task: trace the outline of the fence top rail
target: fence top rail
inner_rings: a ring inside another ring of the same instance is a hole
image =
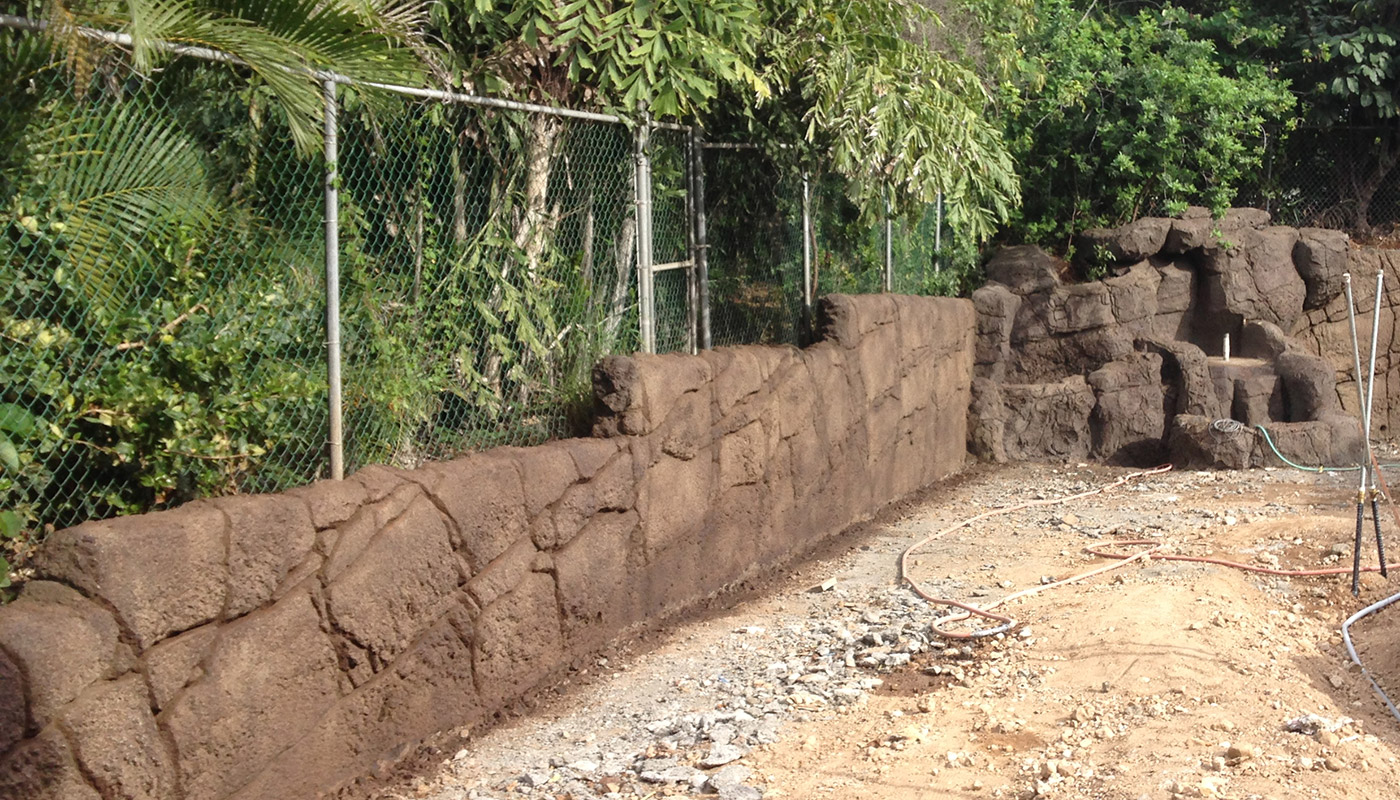
[[[302,74],[341,85],[366,87],[425,99],[535,113],[612,124],[627,124],[628,120],[616,115],[449,91],[424,87],[413,87],[381,82],[360,80],[335,72],[283,67],[286,71]],[[161,42],[156,47],[167,52],[227,64],[241,64],[241,60],[233,54],[210,48]],[[74,25],[73,30],[84,37],[126,47],[134,46],[134,38],[130,34]],[[0,27],[41,33],[50,26],[47,21],[0,13]],[[651,128],[688,132],[692,126],[679,123],[652,121]]]

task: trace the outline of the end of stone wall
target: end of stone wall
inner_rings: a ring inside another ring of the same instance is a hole
[[[901,497],[962,468],[972,366],[973,308],[966,300],[874,296],[827,298],[821,308],[831,338],[806,349],[747,347],[687,355],[611,357],[594,370],[598,412],[593,438],[494,450],[410,471],[378,467],[283,494],[221,498],[147,515],[86,524],[53,534],[37,559],[42,576],[0,611],[0,796],[41,800],[197,800],[306,798],[364,773],[405,746],[439,731],[480,722],[625,628],[675,613],[731,584],[790,559]]]

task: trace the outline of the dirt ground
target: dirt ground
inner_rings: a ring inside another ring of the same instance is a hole
[[[543,694],[533,712],[480,733],[463,730],[420,752],[414,771],[394,773],[364,792],[373,797],[443,800],[520,797],[573,800],[704,795],[737,798],[1394,798],[1400,781],[1400,728],[1345,654],[1339,628],[1347,615],[1400,589],[1400,576],[1365,575],[1360,600],[1351,597],[1348,577],[1280,578],[1198,563],[1140,561],[1081,583],[1059,586],[1003,608],[1019,622],[1007,635],[968,642],[939,639],[927,627],[941,613],[896,583],[895,557],[910,544],[964,517],[1024,500],[1058,497],[1109,483],[1129,471],[1097,466],[1044,464],[974,469],[886,521],[843,539],[837,549],[797,567],[791,576],[731,609],[632,642]],[[1151,538],[1166,551],[1289,568],[1347,567],[1355,521],[1354,477],[1256,469],[1248,472],[1171,472],[1072,503],[1014,512],[950,534],[913,556],[909,571],[932,591],[979,604],[1107,563],[1082,549],[1117,539]],[[1400,608],[1399,603],[1353,629],[1363,660],[1380,681],[1400,693]],[[1394,520],[1383,507],[1383,524],[1400,552]],[[1366,563],[1376,563],[1369,521]]]

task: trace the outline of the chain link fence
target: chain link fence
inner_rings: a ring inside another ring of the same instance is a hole
[[[0,200],[6,212],[0,246],[0,402],[16,423],[6,434],[16,457],[0,474],[0,509],[13,510],[36,526],[62,526],[88,519],[170,505],[201,495],[276,489],[313,479],[324,470],[326,432],[321,215],[314,202],[322,187],[320,165],[295,154],[284,126],[252,97],[217,91],[209,73],[178,63],[149,81],[94,74],[85,82],[47,67],[0,86],[6,119],[0,132]],[[228,137],[235,120],[250,120]]]
[[[1366,236],[1378,230],[1387,231],[1400,224],[1400,170],[1396,170],[1393,155],[1387,154],[1398,146],[1394,130],[1373,127],[1337,126],[1326,129],[1304,127],[1281,135],[1263,135],[1262,140],[1265,158],[1258,183],[1241,193],[1241,201],[1270,211],[1279,224],[1333,228],[1351,231]]]
[[[0,200],[5,211],[0,253],[0,431],[14,451],[0,468],[0,509],[17,511],[33,534],[91,519],[167,507],[201,496],[278,490],[332,475],[338,429],[346,473],[373,462],[410,467],[482,447],[529,444],[576,432],[591,408],[591,367],[608,353],[694,351],[708,335],[714,346],[805,341],[811,296],[830,291],[937,291],[939,229],[934,213],[892,220],[889,245],[883,225],[855,212],[838,178],[805,178],[755,147],[704,146],[682,125],[645,126],[599,115],[409,89],[399,94],[350,85],[333,86],[334,158],[299,150],[272,96],[187,57],[146,78],[107,64],[80,75],[24,56],[28,33],[0,33]],[[327,331],[327,281],[338,277],[338,337]],[[328,338],[338,344],[339,405],[328,370]]]

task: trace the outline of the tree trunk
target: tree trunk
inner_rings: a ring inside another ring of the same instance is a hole
[[[610,289],[607,295],[607,313],[604,319],[599,344],[599,352],[606,354],[615,352],[628,305],[628,294],[635,256],[635,246],[637,231],[636,208],[631,199],[635,197],[636,170],[629,170],[627,202],[630,210],[622,222],[616,240],[612,255],[614,267]]]
[[[534,114],[529,118],[524,161],[525,180],[522,189],[523,209],[516,219],[513,243],[522,257],[527,287],[537,281],[543,258],[557,223],[557,213],[551,213],[548,203],[548,190],[555,153],[564,125],[562,119],[547,114]],[[503,383],[503,355],[493,351],[488,357],[483,375],[492,393],[502,401],[506,397]],[[499,318],[504,288],[498,284],[489,295],[489,306]],[[512,261],[501,264],[501,283],[511,279]]]
[[[580,267],[581,277],[591,299],[593,295],[594,277],[594,259],[596,214],[594,186],[590,180],[587,190],[581,234],[581,260]]]
[[[415,207],[414,216],[414,232],[412,240],[413,254],[413,277],[411,291],[411,304],[416,310],[421,295],[423,264],[424,236],[424,211],[422,199],[416,191],[413,197]]]
[[[467,239],[466,202],[467,181],[461,166],[460,143],[454,140],[450,153],[450,164],[453,187],[453,234],[455,244],[460,247],[465,245]]]
[[[1378,136],[1378,140],[1365,147],[1353,148],[1349,180],[1352,196],[1350,227],[1355,232],[1365,236],[1374,230],[1369,218],[1371,205],[1376,193],[1400,160],[1400,148],[1397,144],[1394,128],[1388,128]],[[1375,154],[1368,168],[1364,164],[1370,152]]]

